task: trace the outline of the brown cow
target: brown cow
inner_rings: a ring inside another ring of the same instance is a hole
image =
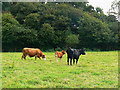
[[[35,56],[35,61],[37,57],[40,59],[42,59],[39,57],[42,57],[45,61],[46,59],[46,57],[45,56],[40,49],[34,48],[23,48],[23,52],[22,59],[24,58],[26,61],[26,58],[27,54],[28,56],[33,57]]]
[[[62,60],[62,58],[65,53],[65,51],[63,49],[62,52],[60,52],[56,51],[55,54],[55,60],[56,58],[58,63],[58,59],[59,57],[61,62]]]

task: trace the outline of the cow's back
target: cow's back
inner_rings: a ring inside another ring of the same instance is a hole
[[[80,52],[76,49],[74,49],[73,52],[73,58],[78,59],[80,55]]]
[[[68,55],[68,57],[77,59],[78,57],[79,59],[80,53],[77,49],[75,49],[67,48],[69,49],[66,51]]]

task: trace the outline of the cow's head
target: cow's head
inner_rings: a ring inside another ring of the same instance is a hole
[[[43,60],[46,60],[46,56],[44,55],[42,55]]]
[[[81,49],[79,49],[80,54],[85,55],[86,54],[83,48]]]
[[[65,54],[65,52],[66,51],[62,50],[62,53]]]

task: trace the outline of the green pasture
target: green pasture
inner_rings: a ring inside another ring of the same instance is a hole
[[[27,56],[27,60],[21,60],[22,52],[9,52],[7,53],[3,52],[2,55],[2,88],[118,88],[118,52],[116,51],[110,51],[108,52],[86,52],[86,55],[81,55],[80,57],[77,65],[75,64],[71,66],[68,66],[67,63],[67,54],[64,55],[62,61],[60,61],[60,58],[58,63],[55,59],[55,52],[43,52],[46,56],[46,61],[37,59],[36,62],[34,57],[32,58],[31,58]]]

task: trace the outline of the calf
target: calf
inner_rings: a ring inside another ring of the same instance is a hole
[[[34,57],[35,55],[35,61],[38,56],[39,60],[41,56],[45,61],[46,59],[46,57],[45,56],[40,49],[30,48],[23,48],[23,52],[22,59],[24,58],[26,61],[26,56],[29,55],[27,56]]]
[[[58,59],[59,57],[62,62],[62,58],[65,53],[65,51],[63,49],[62,52],[60,52],[56,51],[55,54],[55,60],[56,58],[58,63]]]
[[[83,49],[74,49],[68,48],[66,52],[67,52],[67,62],[69,66],[69,57],[70,59],[70,65],[72,65],[72,58],[73,60],[73,65],[75,62],[75,58],[76,60],[76,64],[77,64],[79,57],[81,54],[84,55],[85,55],[85,53]]]

